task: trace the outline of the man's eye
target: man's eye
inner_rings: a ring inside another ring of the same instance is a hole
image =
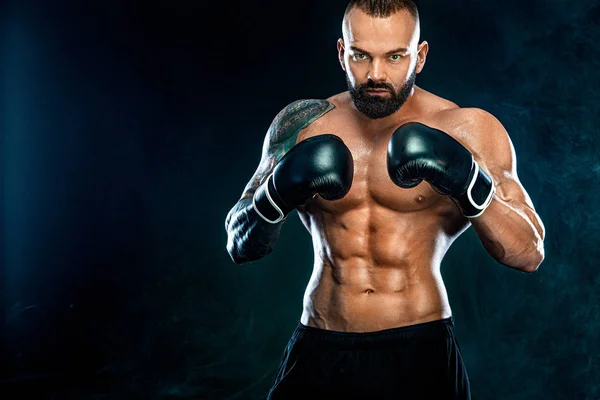
[[[355,54],[355,58],[362,60],[366,59],[366,55],[364,54]]]
[[[392,55],[391,58],[393,61],[397,61],[400,60],[401,56],[399,55]]]

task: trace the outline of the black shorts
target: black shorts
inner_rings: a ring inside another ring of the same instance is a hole
[[[454,334],[454,322],[451,318],[373,332],[358,333],[330,331],[307,326],[299,323],[284,351],[283,358],[270,391],[266,396],[266,400],[295,399],[403,399],[409,400],[470,399],[470,384],[459,346]]]

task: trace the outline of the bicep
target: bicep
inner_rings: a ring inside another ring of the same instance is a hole
[[[291,106],[288,106],[277,115],[270,126],[263,141],[261,157],[259,164],[249,181],[246,185],[242,194],[241,199],[247,198],[251,198],[260,185],[265,182],[274,169],[277,163],[286,152],[286,148],[290,146],[290,141],[292,138],[295,144],[295,139],[290,136],[286,137],[287,132],[285,128],[286,114],[286,110]]]
[[[519,179],[517,171],[517,158],[514,146],[507,132],[499,122],[492,120],[486,132],[490,137],[485,156],[485,167],[493,180],[496,188],[496,195],[501,199],[507,202],[520,203],[534,209],[533,203]]]
[[[250,198],[252,197],[257,189],[268,177],[272,172],[277,162],[275,158],[268,149],[263,149],[263,153],[261,159],[257,168],[247,184],[246,185],[242,194],[241,199]]]
[[[481,130],[487,137],[486,144],[481,147],[482,151],[480,155],[480,160],[477,160],[490,176],[494,182],[496,189],[495,197],[505,202],[514,208],[527,215],[538,231],[543,238],[545,230],[541,220],[537,214],[533,203],[529,195],[519,179],[517,171],[517,158],[514,146],[506,130],[496,118],[488,114],[486,117]]]

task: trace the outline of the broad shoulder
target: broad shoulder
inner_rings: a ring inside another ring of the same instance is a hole
[[[456,108],[438,113],[435,127],[449,134],[471,151],[474,156],[487,170],[499,166],[506,170],[514,171],[516,158],[514,146],[507,131],[499,119],[489,112],[479,108]]]
[[[468,147],[487,148],[502,147],[507,145],[510,140],[508,133],[501,122],[493,115],[489,112],[480,108],[452,108],[438,112],[432,117],[435,127],[446,132],[464,144]]]
[[[469,108],[457,107],[443,110],[439,112],[438,118],[446,122],[451,125],[482,127],[489,127],[498,128],[502,126],[499,120],[489,112],[480,108]]]
[[[473,127],[478,127],[487,125],[497,127],[501,126],[500,122],[490,113],[480,108],[466,107],[461,107],[454,102],[437,95],[415,85],[415,98],[417,98],[418,109],[421,110],[421,118],[426,120],[437,126],[436,128],[446,131],[453,130],[460,127],[468,128]]]
[[[321,99],[301,99],[292,102],[285,106],[276,116],[273,120],[269,128],[268,136],[271,143],[276,143],[292,139],[296,137],[300,131],[304,129],[316,120],[336,107],[331,102]]]
[[[345,129],[340,128],[346,125],[353,120],[350,94],[347,92],[342,92],[329,97],[321,101],[325,107],[321,113],[310,120],[310,123],[304,125],[297,138],[297,143],[312,136],[320,134],[324,132],[335,132],[340,137]]]

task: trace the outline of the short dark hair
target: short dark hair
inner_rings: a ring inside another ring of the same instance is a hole
[[[419,16],[417,6],[413,0],[350,0],[346,8],[344,15],[347,15],[352,8],[356,7],[371,16],[378,17],[388,17],[392,14],[402,10],[406,10],[412,15],[415,20],[418,20]]]

